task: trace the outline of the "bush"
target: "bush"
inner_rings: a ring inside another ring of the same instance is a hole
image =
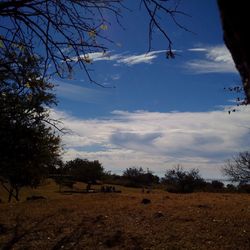
[[[227,184],[226,189],[227,187],[227,191],[233,192],[237,191],[236,185],[235,187],[233,184]]]
[[[224,187],[224,183],[221,182],[217,180],[215,180],[211,182],[205,182],[203,188],[202,186],[202,191],[209,192],[223,192],[225,191]]]
[[[153,174],[149,169],[146,171],[145,171],[140,167],[130,167],[132,168],[127,168],[123,173],[123,174],[122,178],[125,185],[125,186],[132,187],[137,187],[150,186],[154,184],[158,184],[159,182],[159,177]]]
[[[83,182],[90,182],[93,184],[95,184],[97,180],[101,180],[104,174],[104,169],[102,165],[99,161],[95,160],[96,161],[90,161],[86,159],[84,159],[76,158],[76,159],[69,161],[65,164],[64,170],[65,174],[72,176],[73,180]]]
[[[212,188],[216,190],[220,190],[224,188],[224,183],[221,182],[217,180],[213,180],[211,183]]]
[[[200,177],[199,172],[197,169],[192,169],[189,171],[184,171],[179,165],[175,168],[167,171],[164,178],[163,179],[163,183],[167,184],[167,188],[166,188],[168,192],[179,193],[191,193],[195,191],[196,190],[200,190],[205,185],[205,181]]]
[[[246,193],[250,193],[250,184],[239,184],[238,187],[238,191],[241,192]]]
[[[60,177],[55,178],[55,181],[59,186],[60,191],[63,187],[73,189],[73,187],[76,182],[76,180],[75,182],[72,178],[66,177],[61,176],[63,177],[58,176]]]

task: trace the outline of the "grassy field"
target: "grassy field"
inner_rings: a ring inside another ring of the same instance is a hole
[[[103,249],[126,249],[130,250],[153,249],[250,249],[250,195],[245,194],[207,193],[179,194],[171,194],[161,190],[154,190],[150,194],[142,193],[140,189],[133,189],[117,187],[122,193],[65,194],[59,193],[59,188],[51,180],[45,185],[36,190],[25,189],[21,194],[22,201],[8,204],[5,200],[0,205],[0,249]],[[26,197],[32,195],[44,195],[46,200],[26,201]],[[143,198],[151,199],[151,204],[141,204]],[[5,198],[0,190],[1,197]]]

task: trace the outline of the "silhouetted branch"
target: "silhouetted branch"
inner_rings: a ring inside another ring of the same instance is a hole
[[[75,64],[85,71],[90,81],[104,87],[93,80],[89,72],[88,66],[89,60],[85,59],[89,53],[96,52],[105,52],[108,48],[103,44],[106,42],[113,43],[113,41],[105,35],[105,30],[111,25],[105,16],[111,13],[115,18],[118,24],[122,26],[119,19],[122,15],[121,10],[127,9],[125,0],[64,0],[60,1],[42,0],[21,0],[13,1],[9,0],[0,3],[0,19],[1,23],[0,30],[1,34],[0,38],[0,42],[5,49],[24,48],[32,55],[38,54],[44,58],[43,75],[47,73],[54,74],[63,77],[71,75]],[[168,49],[172,56],[172,42],[168,33],[164,27],[163,22],[160,18],[170,16],[173,22],[181,29],[188,30],[177,21],[176,15],[187,15],[178,9],[178,4],[173,1],[151,0],[141,0],[146,10],[150,17],[149,26],[149,51],[151,47],[153,31],[156,27],[168,42]],[[78,58],[78,60],[72,60],[72,58]],[[170,7],[170,1],[173,5]]]
[[[243,152],[238,155],[239,156],[233,157],[230,161],[229,159],[223,169],[224,174],[228,176],[234,181],[249,181],[250,179],[250,152]]]
[[[45,58],[45,69],[48,70],[50,64],[54,65],[55,73],[62,77],[66,73],[71,73],[73,67],[71,62],[66,60],[74,56],[80,57],[94,51],[105,51],[106,47],[100,41],[111,41],[102,35],[102,29],[107,22],[104,16],[104,12],[110,12],[118,18],[120,15],[118,6],[122,0],[81,0],[59,1],[39,0],[29,1],[6,1],[0,4],[0,17],[7,25],[5,26],[1,25],[1,42],[5,44],[5,47],[21,46],[29,50],[30,54],[34,54],[38,52],[42,53]],[[92,80],[87,68],[86,63],[82,59],[77,62],[85,71],[89,79]],[[34,48],[39,45],[40,51]],[[32,42],[30,47],[30,39]],[[66,47],[69,50],[65,51]]]
[[[149,51],[151,50],[152,42],[152,36],[154,28],[158,29],[165,39],[167,40],[168,44],[168,49],[169,53],[173,53],[172,50],[172,41],[166,29],[162,23],[161,16],[164,16],[164,18],[170,17],[176,26],[186,31],[191,32],[191,31],[184,26],[179,23],[176,18],[176,15],[184,15],[190,17],[186,13],[179,10],[178,11],[179,1],[172,7],[166,6],[166,4],[170,2],[168,1],[156,0],[142,0],[141,3],[145,6],[146,10],[150,17],[149,28]]]

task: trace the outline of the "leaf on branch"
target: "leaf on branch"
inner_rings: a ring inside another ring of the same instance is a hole
[[[24,85],[28,88],[31,88],[31,84],[28,82]]]
[[[30,93],[27,97],[29,101],[31,101],[33,97],[34,96]]]
[[[82,58],[81,59],[81,60],[87,63],[92,63],[93,60],[87,55],[86,55]]]
[[[19,46],[18,44],[18,49],[23,52],[25,48],[21,43]]]
[[[103,24],[99,27],[103,30],[107,30],[108,28],[109,27],[105,24]]]
[[[94,38],[96,35],[97,34],[95,30],[92,30],[88,32],[88,35],[92,38]]]

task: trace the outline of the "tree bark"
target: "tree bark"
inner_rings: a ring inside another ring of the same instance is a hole
[[[231,54],[234,61],[236,67],[240,74],[243,86],[244,91],[246,98],[244,104],[250,104],[250,45],[249,22],[249,5],[248,1],[240,0],[241,1],[218,0],[217,1],[220,13],[221,21],[224,35],[224,41]]]

